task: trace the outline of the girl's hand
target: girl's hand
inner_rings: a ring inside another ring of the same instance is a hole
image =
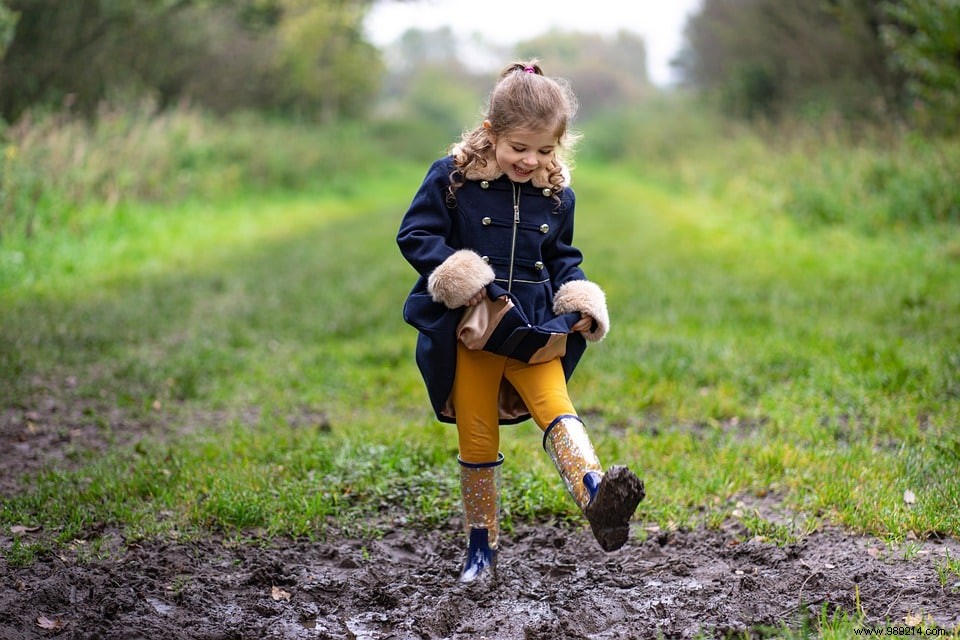
[[[484,288],[479,291],[467,301],[466,306],[471,307],[475,306],[481,303],[487,296],[486,289]]]
[[[581,320],[580,320],[571,327],[571,331],[582,332],[589,332],[593,326],[595,322],[594,318],[586,314],[581,314],[582,316]]]

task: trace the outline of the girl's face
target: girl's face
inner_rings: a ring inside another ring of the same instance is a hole
[[[551,131],[533,131],[520,129],[498,137],[491,134],[495,147],[495,156],[498,166],[512,181],[520,183],[529,181],[536,170],[547,167],[554,160],[556,151],[559,145],[559,138]]]

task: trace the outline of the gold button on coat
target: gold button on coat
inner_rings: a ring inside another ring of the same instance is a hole
[[[489,181],[484,180],[480,182],[480,185],[482,189],[488,189],[490,185]]]
[[[550,229],[549,225],[547,224],[542,224],[540,227],[540,231],[544,234],[548,233]]]
[[[481,222],[484,226],[488,226],[492,223],[492,219],[489,217],[486,217],[482,218]]]
[[[553,193],[552,189],[548,188],[543,188],[542,192],[545,197],[548,197],[553,195]]]
[[[538,270],[542,270],[544,267],[544,263],[541,261],[537,261],[534,266]]]

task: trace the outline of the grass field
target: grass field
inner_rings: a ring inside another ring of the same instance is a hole
[[[120,527],[127,536],[230,534],[321,536],[331,527],[377,535],[377,512],[405,513],[412,526],[432,526],[458,513],[454,429],[433,422],[413,359],[414,331],[401,321],[400,308],[415,275],[394,247],[395,228],[426,167],[414,165],[361,175],[348,189],[261,192],[168,204],[120,204],[107,215],[92,205],[71,224],[34,239],[8,239],[0,248],[0,405],[25,407],[52,385],[89,407],[84,416],[110,438],[111,422],[102,407],[115,407],[134,420],[164,424],[174,434],[91,455],[77,450],[68,468],[50,468],[0,503],[0,523],[42,528],[54,535],[17,543],[6,553],[10,562],[28,562],[41,550],[95,533],[103,523]],[[608,292],[613,327],[609,338],[590,349],[570,389],[593,434],[602,460],[630,464],[645,476],[649,496],[637,518],[664,527],[713,526],[737,516],[756,534],[787,543],[830,521],[898,543],[911,536],[960,535],[960,433],[960,248],[952,225],[888,226],[869,233],[848,224],[804,225],[745,189],[685,188],[627,167],[584,161],[577,168],[578,243],[586,254],[585,271]],[[529,423],[505,429],[505,522],[576,515],[541,453],[537,429]],[[741,513],[736,502],[743,497],[772,496],[795,516],[789,526]]]

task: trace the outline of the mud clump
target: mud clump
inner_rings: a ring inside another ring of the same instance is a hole
[[[614,551],[622,547],[629,538],[629,524],[638,504],[645,496],[644,484],[631,470],[621,466],[613,466],[605,473],[597,494],[584,511],[596,539],[604,551]]]

